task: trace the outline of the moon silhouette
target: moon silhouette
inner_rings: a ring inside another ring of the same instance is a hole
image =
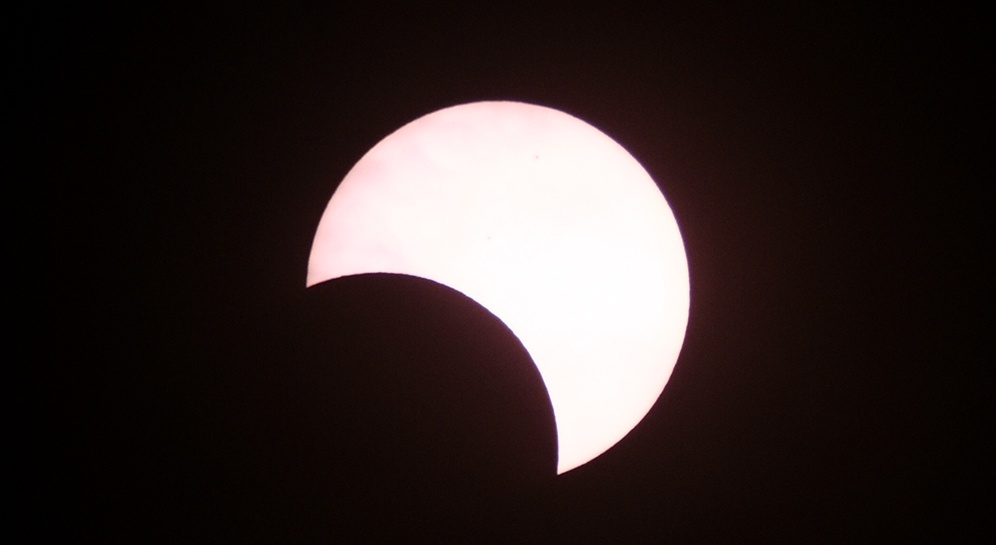
[[[315,234],[308,266],[307,286],[337,278],[366,273],[397,273],[430,279],[465,294],[503,321],[520,340],[540,372],[553,406],[558,438],[558,474],[574,469],[603,453],[635,427],[661,395],[676,362],[684,338],[689,308],[689,283],[686,256],[677,223],[662,193],[645,169],[617,142],[584,121],[550,108],[517,102],[493,101],[451,106],[416,119],[380,141],[355,164],[332,195]]]

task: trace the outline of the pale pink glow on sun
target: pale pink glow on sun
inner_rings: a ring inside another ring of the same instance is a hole
[[[580,466],[614,445],[644,417],[663,390],[680,352],[689,312],[689,281],[684,247],[674,216],[659,189],[641,165],[615,141],[583,121],[550,108],[514,102],[480,102],[445,108],[409,123],[377,144],[353,167],[333,195],[317,229],[310,258],[307,285],[349,275],[378,272],[407,274],[432,280],[466,294],[502,320],[525,346],[544,379],[554,409],[559,443],[558,474]]]

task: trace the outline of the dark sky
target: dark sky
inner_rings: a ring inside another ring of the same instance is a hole
[[[606,2],[601,7],[480,5],[399,7],[92,9],[40,11],[23,18],[24,54],[15,64],[27,83],[14,120],[27,122],[23,140],[43,197],[31,228],[43,238],[41,297],[28,315],[52,333],[35,351],[44,366],[44,474],[25,502],[50,514],[31,530],[109,542],[409,542],[421,534],[440,542],[578,543],[887,542],[911,536],[944,539],[990,516],[972,495],[983,490],[983,449],[991,449],[976,424],[993,408],[982,372],[984,238],[991,214],[982,214],[984,175],[974,165],[989,149],[977,136],[982,112],[981,15],[931,10],[785,6],[741,9],[680,6],[633,9]],[[604,456],[559,478],[550,477],[551,414],[530,360],[507,330],[469,301],[427,282],[370,277],[306,292],[303,287],[311,237],[335,185],[368,148],[406,122],[448,105],[496,98],[555,107],[592,123],[626,147],[658,181],[682,229],[691,270],[691,312],[685,346],[663,396],[638,428]]]

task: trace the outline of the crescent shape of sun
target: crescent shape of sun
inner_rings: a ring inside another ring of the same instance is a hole
[[[519,102],[497,101],[457,105],[425,115],[384,138],[359,160],[336,189],[317,227],[308,265],[307,286],[335,278],[366,273],[395,273],[423,277],[464,293],[502,320],[525,346],[544,380],[554,411],[558,436],[558,474],[581,466],[607,450],[639,423],[661,394],[677,360],[686,329],[689,306],[689,277],[684,247],[675,218],[653,179],[623,147],[591,125],[558,110]]]

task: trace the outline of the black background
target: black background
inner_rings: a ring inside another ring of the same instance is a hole
[[[956,536],[988,518],[983,453],[989,443],[977,425],[991,410],[983,368],[985,244],[991,218],[983,209],[984,98],[981,15],[928,9],[785,5],[747,8],[664,5],[639,9],[608,2],[597,5],[349,5],[313,7],[45,8],[9,21],[16,29],[12,63],[20,76],[11,115],[22,128],[11,152],[40,197],[14,201],[24,258],[24,318],[32,349],[21,353],[42,380],[14,428],[42,435],[23,504],[44,515],[24,519],[33,535],[89,536],[111,541],[409,542],[422,533],[440,541],[643,543],[683,542],[879,542],[914,536],[934,540]],[[549,413],[520,345],[473,304],[427,283],[377,278],[309,294],[303,288],[311,237],[337,183],[370,146],[408,121],[448,105],[495,98],[552,106],[588,121],[624,145],[656,179],[673,210],[685,240],[691,275],[691,312],[685,346],[663,396],[639,427],[605,455],[561,477],[549,476]],[[457,371],[470,365],[512,366],[514,399]],[[415,403],[435,419],[399,424],[393,418]],[[392,368],[410,388],[390,389]],[[425,450],[424,445],[457,445],[452,452]],[[423,400],[430,390],[442,396],[441,406]],[[444,371],[429,378],[413,370],[427,367]]]

